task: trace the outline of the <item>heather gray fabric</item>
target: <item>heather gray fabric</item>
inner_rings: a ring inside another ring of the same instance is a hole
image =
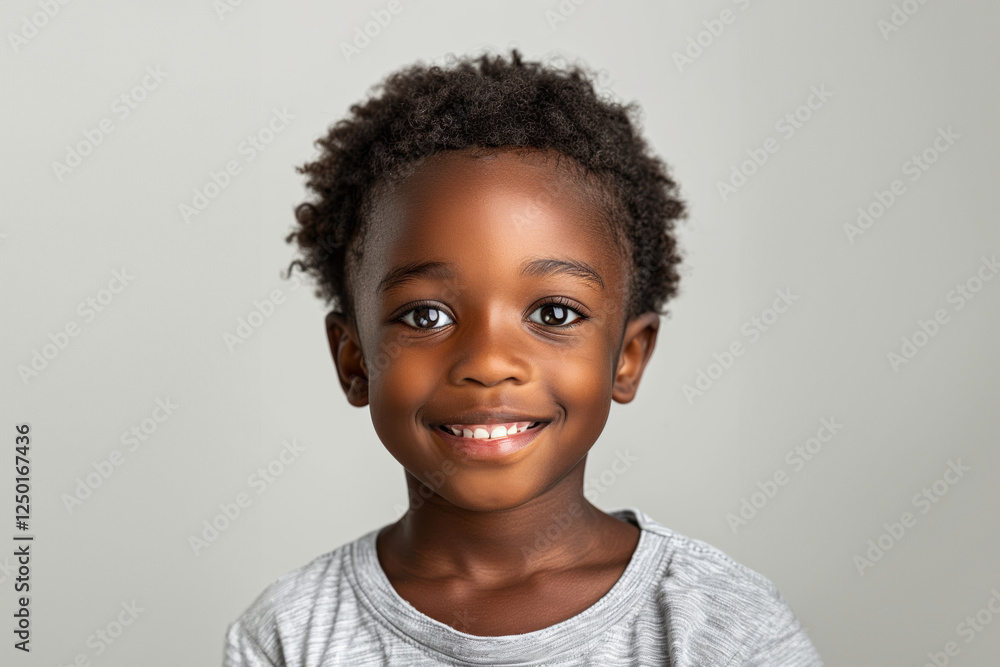
[[[397,665],[411,667],[441,665],[662,666],[699,666],[810,667],[823,665],[817,652],[779,591],[767,578],[739,564],[714,547],[671,531],[638,509],[629,507],[609,512],[641,528],[639,544],[621,578],[603,598],[577,616],[544,629],[520,635],[493,637],[468,635],[420,613],[395,592],[381,568],[374,545],[379,529],[316,559],[271,584],[227,631],[225,667],[293,666],[310,667]]]

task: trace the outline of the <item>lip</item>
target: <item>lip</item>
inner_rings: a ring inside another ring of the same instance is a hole
[[[449,424],[499,424],[515,422],[552,422],[551,418],[507,411],[469,411],[456,414],[431,424],[433,427]]]
[[[481,418],[487,415],[468,413],[462,417],[467,421],[457,419],[446,423],[500,423],[520,421],[540,422],[537,426],[518,433],[500,438],[479,439],[456,436],[437,425],[431,426],[431,430],[445,445],[465,458],[486,461],[500,460],[528,447],[549,424],[551,420],[534,419],[516,415],[505,414],[501,415],[495,414],[486,420]],[[477,420],[468,420],[473,416]]]

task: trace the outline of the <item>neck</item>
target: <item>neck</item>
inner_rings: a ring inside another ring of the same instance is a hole
[[[517,507],[495,511],[471,510],[456,506],[435,493],[425,500],[420,491],[427,495],[427,487],[407,471],[406,476],[411,503],[407,513],[383,532],[380,538],[386,553],[400,568],[424,579],[456,577],[488,584],[523,579],[541,571],[564,569],[580,562],[582,555],[590,554],[600,543],[600,536],[616,519],[609,517],[587,501],[583,495],[585,458],[554,486],[541,495]]]

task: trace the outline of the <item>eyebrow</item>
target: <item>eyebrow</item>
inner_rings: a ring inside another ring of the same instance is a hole
[[[605,288],[604,281],[596,271],[586,263],[570,259],[564,260],[548,258],[541,258],[528,261],[523,264],[520,271],[521,276],[545,276],[563,274],[579,278],[602,290]]]
[[[524,262],[520,269],[520,276],[548,276],[562,274],[576,277],[601,290],[605,289],[604,281],[598,273],[586,263],[570,259],[540,258]],[[436,278],[445,280],[454,279],[454,272],[450,264],[438,261],[412,262],[394,268],[387,273],[377,286],[377,291],[382,294],[423,277]]]
[[[421,277],[430,277],[448,280],[455,276],[450,264],[438,261],[430,262],[411,262],[391,269],[380,282],[377,288],[378,293],[384,294],[400,286],[413,281]]]

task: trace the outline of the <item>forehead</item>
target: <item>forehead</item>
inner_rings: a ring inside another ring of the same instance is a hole
[[[498,247],[511,243],[527,244],[546,256],[571,246],[579,253],[605,255],[614,241],[606,214],[577,166],[554,151],[522,151],[506,150],[488,154],[463,150],[443,152],[430,157],[401,182],[384,188],[373,204],[363,243],[365,274],[370,275],[433,248],[446,260],[468,248],[468,243],[491,244]]]

